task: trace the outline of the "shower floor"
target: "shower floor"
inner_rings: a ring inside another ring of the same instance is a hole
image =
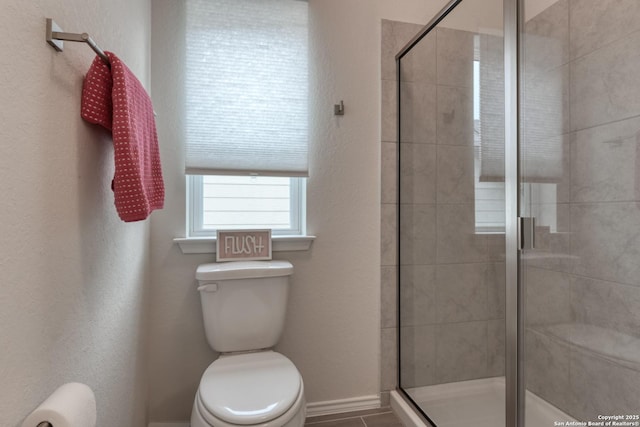
[[[504,378],[491,378],[416,388],[405,390],[412,398],[429,416],[439,427],[505,427],[505,403]],[[527,392],[526,399],[526,427],[552,427],[556,421],[574,421],[576,420],[532,393]],[[424,425],[416,421],[416,417],[406,412],[411,410],[408,405],[398,405],[398,399],[403,400],[399,395],[394,395],[391,400],[397,404],[392,405],[406,425],[418,427]]]

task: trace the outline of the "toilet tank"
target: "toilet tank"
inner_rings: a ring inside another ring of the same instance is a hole
[[[235,262],[204,264],[197,268],[196,277],[201,300],[206,337],[211,347],[218,352],[231,352],[255,350],[273,347],[278,341],[284,328],[289,284],[289,277],[293,272],[293,266],[288,261],[241,261]]]

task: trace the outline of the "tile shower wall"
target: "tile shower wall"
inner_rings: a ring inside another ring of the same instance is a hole
[[[527,388],[580,420],[595,420],[598,414],[637,414],[640,410],[638,399],[640,392],[640,262],[640,191],[638,142],[640,133],[640,85],[637,78],[640,61],[640,3],[635,0],[561,0],[529,21],[525,26],[524,107],[524,142],[529,144],[542,137],[555,138],[562,147],[562,175],[554,177],[555,197],[549,197],[532,189],[532,213],[539,218],[546,218],[536,231],[538,247],[526,260],[527,312]],[[539,112],[550,107],[555,118],[553,127]],[[545,86],[546,100],[532,96]]]
[[[397,199],[398,195],[397,180],[397,91],[395,54],[423,27],[419,25],[382,20],[381,33],[381,93],[382,97],[381,114],[381,259],[381,388],[384,397],[388,391],[396,388],[398,363],[397,350],[397,280],[398,270],[397,247]]]
[[[402,129],[400,189],[397,188],[397,91],[395,55],[421,28],[417,25],[388,21],[382,21],[382,262],[382,390],[388,390],[396,387],[397,279],[398,267],[402,276],[401,299],[401,383],[406,388],[501,375],[504,371],[504,290],[503,237],[477,233],[475,227],[473,81],[474,33],[443,28],[431,33],[403,59],[401,73]],[[396,259],[398,190],[401,203],[400,259]]]

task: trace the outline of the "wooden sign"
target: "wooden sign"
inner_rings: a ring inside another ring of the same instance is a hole
[[[262,230],[217,230],[216,255],[216,261],[235,261],[258,260],[272,260],[271,230],[266,229]]]

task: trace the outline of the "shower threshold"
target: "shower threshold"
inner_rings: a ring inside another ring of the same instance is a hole
[[[407,393],[429,416],[436,423],[437,427],[505,427],[505,387],[504,377],[491,378],[407,389]],[[576,421],[576,420],[531,392],[527,391],[525,416],[527,427],[553,427],[558,422]],[[401,396],[397,391],[391,391],[391,405],[394,411],[406,427],[428,427]]]

